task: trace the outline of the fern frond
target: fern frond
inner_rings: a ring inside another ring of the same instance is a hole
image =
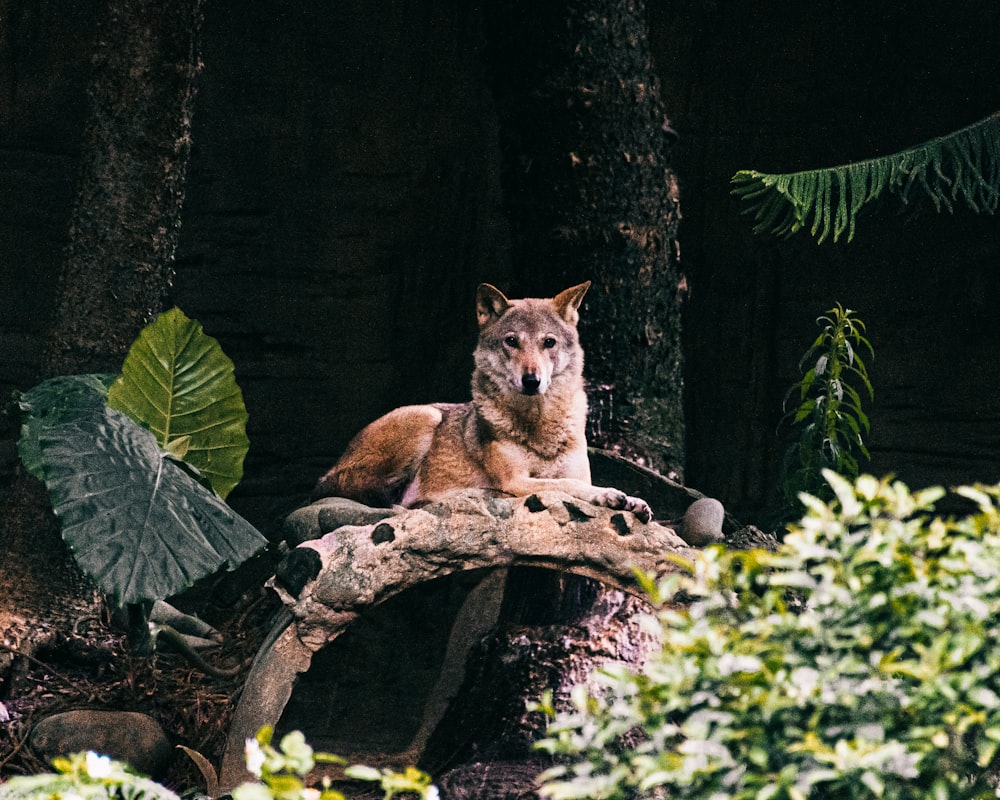
[[[733,193],[748,203],[744,213],[754,215],[754,232],[789,236],[806,227],[820,244],[831,235],[835,243],[846,232],[848,242],[854,238],[857,215],[863,207],[888,193],[897,195],[904,204],[909,202],[915,186],[928,196],[938,212],[945,210],[952,212],[956,204],[963,203],[976,213],[994,213],[1000,203],[1000,115],[999,111],[970,126],[890,155],[822,169],[780,174],[763,173],[753,170],[741,170],[732,177]]]

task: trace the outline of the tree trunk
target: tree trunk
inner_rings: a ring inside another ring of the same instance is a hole
[[[568,0],[564,3],[538,4],[525,0],[499,0],[487,10],[488,47],[500,120],[504,191],[514,237],[514,254],[519,296],[536,292],[543,295],[588,278],[594,281],[581,316],[581,338],[587,354],[586,372],[591,388],[591,443],[616,448],[675,478],[683,474],[684,448],[680,324],[681,279],[676,231],[680,217],[676,179],[669,166],[669,149],[674,136],[659,99],[659,87],[648,44],[644,3],[639,0]]]
[[[91,108],[84,135],[80,180],[61,275],[59,300],[40,375],[118,371],[131,341],[162,308],[171,281],[189,152],[194,79],[199,69],[198,46],[202,0],[109,0],[99,26],[89,93]],[[22,471],[17,477],[0,529],[0,633],[29,655],[43,636],[68,629],[77,616],[92,615],[102,609],[99,597],[71,560],[60,537],[42,484]],[[0,654],[0,699],[16,694],[9,678],[10,652]]]
[[[161,311],[172,280],[191,139],[191,118],[199,61],[197,43],[201,25],[202,0],[110,0],[99,32],[90,91],[91,113],[85,130],[78,198],[70,222],[70,240],[61,276],[60,299],[43,364],[47,375],[118,370],[130,344],[141,329]]]
[[[663,112],[648,45],[644,3],[639,0],[575,0],[540,4],[524,0],[497,0],[486,7],[487,55],[499,114],[504,193],[514,241],[515,293],[542,297],[589,278],[593,281],[580,322],[592,408],[589,435],[592,444],[618,450],[676,478],[681,475],[684,455],[677,228],[680,217],[676,181],[667,160],[673,133]],[[501,764],[515,783],[543,722],[523,709],[548,688],[565,702],[570,688],[606,660],[639,661],[648,645],[634,617],[643,604],[586,579],[526,568],[511,569],[498,631],[484,646],[484,656],[433,739],[429,758],[435,768],[460,765],[450,777],[475,788],[474,796],[507,796]]]

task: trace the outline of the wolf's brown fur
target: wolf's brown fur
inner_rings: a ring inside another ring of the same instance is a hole
[[[354,438],[337,464],[319,482],[313,496],[344,496],[372,505],[400,504],[410,506],[437,499],[458,488],[483,488],[519,497],[546,490],[560,490],[593,504],[626,509],[647,520],[652,516],[648,504],[616,489],[592,486],[585,437],[587,403],[582,376],[583,354],[577,335],[578,310],[590,282],[567,289],[552,298],[509,300],[495,287],[482,283],[477,294],[477,315],[480,331],[472,380],[472,402],[400,407],[367,426]]]

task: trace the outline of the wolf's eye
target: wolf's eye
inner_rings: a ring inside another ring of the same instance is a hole
[[[515,349],[519,348],[519,341],[516,335],[509,335],[504,338],[504,344],[509,347]]]
[[[553,337],[546,337],[543,342],[543,347],[546,349],[551,349],[555,347],[558,341]]]

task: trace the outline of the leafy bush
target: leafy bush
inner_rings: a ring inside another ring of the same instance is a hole
[[[54,760],[55,773],[15,777],[0,785],[0,800],[180,800],[176,794],[157,783],[132,771],[128,766],[91,751]],[[331,788],[329,780],[323,780],[320,788],[307,786],[306,777],[318,763],[345,764],[344,759],[330,754],[315,752],[298,730],[283,736],[277,747],[271,745],[272,729],[266,726],[246,743],[247,770],[259,780],[242,784],[231,792],[232,800],[344,800],[344,794]],[[399,794],[410,794],[422,800],[438,800],[438,791],[427,774],[410,766],[402,773],[354,764],[344,770],[345,777],[378,783],[387,800]],[[209,798],[219,796],[219,789],[213,767],[202,755],[182,747],[196,761],[208,783]]]
[[[790,445],[785,454],[779,481],[784,500],[783,521],[801,515],[799,492],[807,492],[827,500],[832,496],[822,476],[822,469],[830,469],[853,480],[859,473],[859,458],[870,458],[863,436],[870,430],[870,422],[863,409],[862,393],[873,399],[873,390],[864,361],[858,351],[864,349],[874,358],[872,346],[864,334],[866,325],[849,310],[838,304],[816,320],[824,328],[800,360],[799,367],[803,377],[790,388],[785,398],[786,420],[800,431],[798,439]]]
[[[0,785],[0,800],[180,800],[176,794],[155,782],[131,771],[127,766],[91,751],[53,760],[56,773],[14,777]]]
[[[825,475],[837,497],[829,504],[805,495],[806,514],[776,552],[730,551],[715,545],[700,553],[686,574],[644,584],[658,603],[684,589],[691,604],[667,606],[657,613],[663,648],[640,674],[614,666],[601,673],[606,692],[594,697],[577,688],[571,711],[555,713],[548,698],[540,706],[554,716],[542,747],[563,760],[544,776],[543,795],[554,798],[621,798],[650,797],[775,800],[804,800],[813,798],[938,800],[995,797],[1000,707],[1000,487],[964,487],[955,491],[978,504],[978,511],[958,520],[934,515],[932,506],[945,492],[937,488],[911,493],[902,483],[862,476],[852,483],[827,470]]]
[[[232,791],[233,800],[344,800],[344,794],[331,788],[331,780],[324,778],[321,782],[321,788],[307,787],[305,779],[317,763],[345,764],[345,759],[331,754],[316,752],[309,746],[301,732],[293,731],[283,736],[276,749],[271,743],[273,731],[270,727],[263,727],[255,738],[246,742],[247,770],[259,779],[260,783],[244,783]],[[344,777],[377,783],[384,792],[384,800],[389,800],[399,794],[411,794],[422,800],[438,800],[438,791],[427,774],[413,767],[408,767],[402,774],[386,768],[381,770],[364,765],[351,765],[344,770]]]
[[[144,329],[126,357],[121,377],[102,375],[61,376],[44,382],[20,397],[23,421],[18,451],[27,470],[45,482],[65,540],[82,570],[123,605],[136,605],[177,594],[224,565],[235,567],[266,545],[266,539],[222,500],[240,478],[248,441],[245,432],[246,413],[231,363],[214,339],[203,334],[201,326],[173,308]]]

